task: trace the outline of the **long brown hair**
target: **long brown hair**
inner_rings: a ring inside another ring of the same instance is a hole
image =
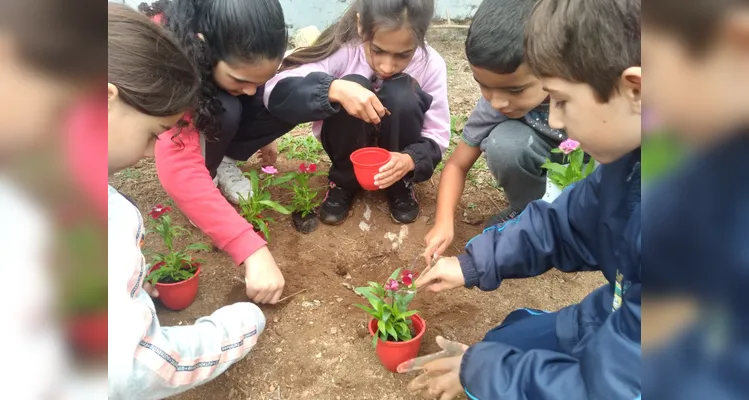
[[[393,29],[407,26],[412,30],[415,40],[423,47],[425,43],[425,36],[434,14],[434,0],[355,0],[338,21],[323,31],[312,46],[301,48],[286,57],[281,67],[281,72],[301,65],[320,61],[329,57],[347,43],[356,40],[362,39],[366,41],[371,40],[378,29]],[[361,39],[358,30],[358,22],[362,28]],[[357,24],[357,13],[359,16]]]
[[[126,103],[142,113],[153,116],[171,116],[181,113],[195,105],[200,83],[198,71],[174,38],[168,32],[144,15],[124,5],[109,2],[108,7],[108,82],[117,87],[122,100]]]

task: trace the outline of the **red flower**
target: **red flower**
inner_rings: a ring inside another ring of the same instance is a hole
[[[404,270],[401,274],[401,280],[403,284],[407,286],[411,286],[413,282],[413,280],[417,278],[418,277],[418,273],[407,270]]]
[[[316,172],[317,168],[317,164],[312,163],[308,165],[304,163],[301,163],[299,167],[299,171],[302,173],[312,173]]]
[[[167,206],[165,207],[161,204],[157,204],[157,205],[153,207],[151,211],[147,214],[150,216],[154,219],[157,219],[167,212],[172,210],[171,207]]]

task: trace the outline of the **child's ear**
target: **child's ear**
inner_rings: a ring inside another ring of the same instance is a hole
[[[641,115],[641,96],[642,84],[641,67],[628,67],[622,74],[620,80],[620,91],[630,104],[633,112]]]
[[[363,30],[360,19],[360,14],[358,13],[356,14],[357,24],[357,29],[359,36],[363,38]]]
[[[735,45],[742,53],[749,53],[749,8],[746,8],[738,12],[733,13],[728,19],[724,26],[724,36],[730,43]]]
[[[107,89],[108,87],[107,93],[108,91],[108,109],[111,109],[111,107],[117,99],[119,96],[118,88],[112,84],[108,82]]]

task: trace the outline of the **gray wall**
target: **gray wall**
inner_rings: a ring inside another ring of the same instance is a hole
[[[291,25],[292,31],[310,25],[314,25],[322,30],[338,18],[350,2],[350,0],[280,0],[284,11],[287,24]],[[470,17],[482,0],[436,0],[436,18],[445,18],[447,11],[452,19],[464,19]],[[125,3],[131,6],[136,7],[143,1],[139,0],[124,0]]]

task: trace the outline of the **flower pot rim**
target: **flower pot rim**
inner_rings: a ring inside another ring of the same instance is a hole
[[[378,166],[383,165],[390,161],[392,156],[388,150],[380,147],[373,146],[369,147],[365,147],[355,150],[349,157],[349,158],[353,165],[366,168],[370,168]],[[358,160],[358,156],[367,152],[381,153],[383,156],[387,155],[387,158],[384,163],[380,162],[362,162]]]
[[[197,277],[200,273],[202,268],[201,267],[201,263],[194,263],[197,264],[197,269],[193,275],[189,278],[185,280],[177,282],[171,283],[166,283],[156,282],[155,286],[169,287],[181,285],[192,280]],[[151,266],[147,274],[149,274],[158,267],[160,268],[165,262],[160,262]]]
[[[423,337],[427,327],[426,321],[419,314],[415,314],[409,318],[413,319],[415,318],[419,319],[423,325],[423,329],[415,336],[411,339],[406,341],[396,342],[388,341],[384,341],[378,337],[378,343],[386,343],[388,346],[397,347],[405,346],[414,341],[419,340]],[[368,324],[368,329],[371,336],[375,336],[375,332],[372,327],[374,321],[378,320],[374,318],[371,318]]]

